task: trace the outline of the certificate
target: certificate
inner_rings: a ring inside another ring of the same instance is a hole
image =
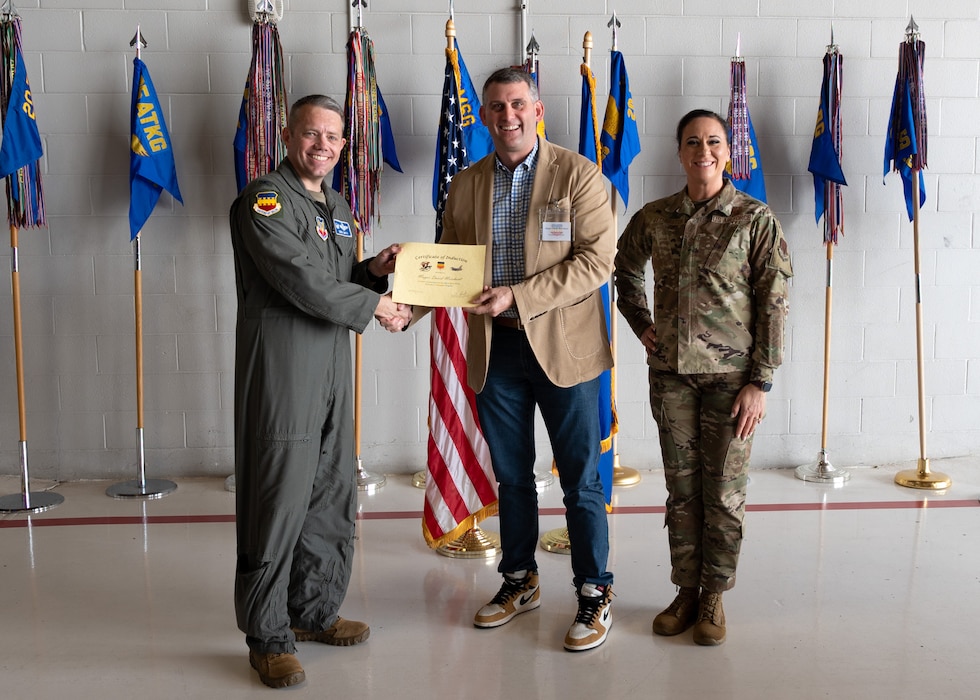
[[[481,245],[431,244],[410,242],[401,244],[401,250],[396,257],[393,284],[392,297],[395,302],[432,307],[467,307],[483,291],[486,247]]]

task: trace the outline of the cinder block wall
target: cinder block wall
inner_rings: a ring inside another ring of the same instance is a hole
[[[845,60],[843,103],[846,234],[835,251],[829,450],[839,466],[913,460],[919,456],[912,225],[907,221],[899,176],[882,179],[883,144],[900,43],[911,13],[925,42],[929,129],[928,197],[920,221],[928,457],[980,453],[980,261],[978,149],[980,10],[975,0],[844,2],[840,0],[564,0],[531,0],[527,26],[541,45],[541,84],[550,139],[577,148],[582,40],[587,29],[595,36],[594,61],[601,96],[608,92],[609,18],[615,8],[622,23],[617,45],[626,57],[643,149],[631,168],[631,200],[619,213],[620,229],[642,202],[669,194],[684,185],[672,135],[678,117],[692,107],[727,111],[729,64],[739,34],[748,72],[749,105],[759,139],[770,201],[787,233],[795,265],[786,354],[755,449],[756,467],[789,467],[814,460],[821,439],[826,253],[813,213],[812,178],[806,171],[818,100],[822,58],[832,30]],[[45,151],[43,171],[48,228],[20,232],[28,444],[32,477],[56,479],[132,477],[137,460],[133,256],[128,234],[128,143],[133,51],[129,45],[138,23],[149,44],[143,53],[163,105],[175,149],[183,207],[165,194],[143,232],[146,445],[149,476],[225,475],[232,471],[233,353],[236,300],[226,211],[235,194],[231,143],[250,56],[250,21],[243,0],[21,0],[24,46]],[[362,19],[376,45],[378,78],[390,110],[404,175],[386,169],[382,178],[381,219],[367,245],[370,252],[402,240],[432,240],[431,176],[444,66],[446,3],[442,0],[370,0]],[[393,338],[375,326],[364,334],[361,453],[367,470],[410,473],[424,467],[428,386],[428,323]],[[280,31],[287,60],[289,101],[312,91],[344,97],[348,1],[287,0]],[[521,4],[515,0],[456,0],[458,42],[478,86],[492,69],[521,59]],[[643,470],[661,465],[640,345],[622,323],[617,346],[620,462]],[[19,434],[10,287],[3,284],[0,316],[0,473],[18,473]],[[551,459],[542,431],[539,458]]]

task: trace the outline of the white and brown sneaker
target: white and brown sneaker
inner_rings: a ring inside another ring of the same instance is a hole
[[[481,628],[494,628],[505,624],[519,614],[538,608],[540,604],[540,593],[538,581],[538,572],[530,571],[522,578],[514,578],[504,573],[504,582],[498,592],[491,601],[480,609],[474,617],[474,626]]]
[[[602,644],[605,640],[612,623],[611,610],[612,585],[600,586],[586,582],[577,594],[578,598],[578,611],[575,620],[565,636],[564,645],[565,649],[571,651],[581,651],[594,648]]]

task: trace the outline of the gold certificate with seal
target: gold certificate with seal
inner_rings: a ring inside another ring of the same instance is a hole
[[[467,307],[483,291],[486,245],[433,244],[410,242],[401,244],[401,249],[396,258],[392,294],[394,302],[431,307]]]

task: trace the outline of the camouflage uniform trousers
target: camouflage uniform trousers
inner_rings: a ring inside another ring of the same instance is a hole
[[[736,568],[742,539],[748,464],[753,436],[741,440],[734,437],[737,420],[731,417],[731,409],[737,395],[747,382],[748,372],[684,375],[650,369],[651,411],[658,425],[668,493],[665,523],[667,527],[672,569],[671,582],[680,587],[699,587],[714,592],[723,592],[734,587]]]

